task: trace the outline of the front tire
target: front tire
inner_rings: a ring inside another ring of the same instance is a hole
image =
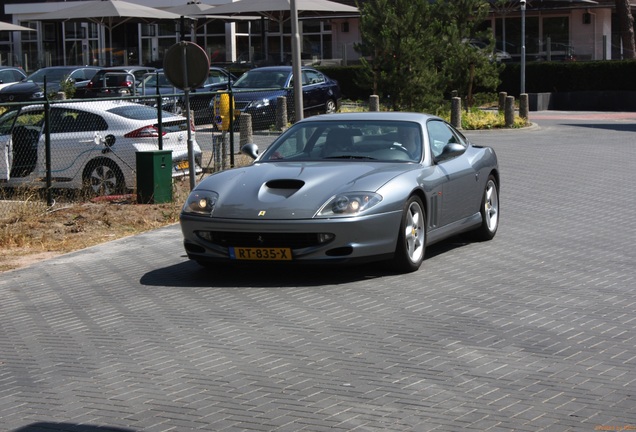
[[[334,113],[337,111],[337,107],[336,102],[332,99],[328,99],[325,104],[325,114]]]
[[[396,249],[393,261],[393,268],[397,271],[405,273],[418,270],[422,263],[424,258],[426,245],[426,214],[420,198],[416,196],[412,196],[407,201],[404,207],[398,238]]]
[[[490,175],[487,181],[480,208],[480,212],[482,217],[482,223],[480,227],[473,232],[475,240],[482,241],[492,240],[497,232],[499,221],[499,194],[497,182],[494,176]]]
[[[103,196],[124,194],[126,190],[124,176],[116,163],[109,159],[104,158],[92,161],[85,167],[83,178],[86,192],[92,196]]]

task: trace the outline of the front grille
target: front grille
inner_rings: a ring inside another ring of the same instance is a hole
[[[205,240],[223,247],[284,247],[294,249],[300,249],[319,245],[326,243],[320,239],[325,237],[315,233],[255,233],[233,232],[208,232],[197,234]]]

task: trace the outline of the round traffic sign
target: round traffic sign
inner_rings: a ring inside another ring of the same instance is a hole
[[[209,73],[210,63],[209,59],[203,48],[192,42],[183,41],[172,45],[166,52],[164,60],[164,72],[169,81],[176,87],[182,90],[196,88],[203,84],[207,78]]]

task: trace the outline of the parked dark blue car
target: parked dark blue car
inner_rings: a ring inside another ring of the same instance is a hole
[[[272,66],[252,69],[244,73],[232,86],[234,93],[235,108],[243,112],[251,114],[254,129],[265,129],[275,124],[277,99],[281,96],[287,96],[288,117],[292,121],[294,117],[293,112],[294,101],[293,92],[293,75],[291,66]],[[301,68],[303,83],[303,110],[305,114],[336,112],[340,106],[341,92],[338,82],[319,71],[309,67]]]

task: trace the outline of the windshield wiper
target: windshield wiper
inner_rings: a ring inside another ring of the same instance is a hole
[[[378,159],[369,156],[353,155],[340,155],[336,156],[329,156],[322,159],[352,159],[371,160],[376,160]]]

